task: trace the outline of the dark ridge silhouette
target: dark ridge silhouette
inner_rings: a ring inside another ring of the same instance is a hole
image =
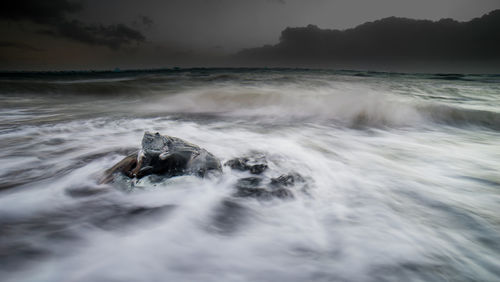
[[[357,67],[367,68],[371,66],[388,65],[408,65],[416,62],[438,64],[490,64],[500,70],[500,10],[496,10],[479,18],[474,19],[468,22],[459,22],[452,19],[442,19],[438,21],[420,20],[392,17],[362,24],[354,28],[345,30],[335,30],[321,29],[314,25],[308,25],[307,27],[287,28],[283,30],[278,44],[243,50],[235,56],[235,60],[246,65],[316,66]]]
[[[82,4],[64,0],[53,0],[49,1],[29,0],[4,0],[0,5],[0,20],[4,20],[12,22],[26,22],[40,25],[45,28],[38,32],[56,37],[66,38],[92,45],[99,45],[106,46],[112,49],[117,49],[126,44],[145,42],[145,36],[140,32],[123,24],[106,25],[84,23],[80,21],[67,18],[67,14],[77,13],[83,9]],[[153,25],[152,20],[147,23]]]

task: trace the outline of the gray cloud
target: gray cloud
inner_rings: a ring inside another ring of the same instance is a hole
[[[0,18],[4,19],[17,21],[20,20],[29,20],[41,24],[56,24],[65,20],[67,13],[74,13],[79,11],[83,8],[80,3],[70,2],[66,0],[52,0],[48,1],[26,0],[4,0],[1,5],[0,14]]]
[[[153,26],[154,22],[152,19],[146,16],[141,16],[140,19],[143,25],[144,25],[149,28],[151,28]]]
[[[314,25],[326,29],[341,29],[350,28],[364,22],[392,16],[420,19],[438,20],[442,18],[450,18],[465,21],[500,7],[500,0],[483,0],[479,1],[465,0],[312,0],[286,0],[284,5],[274,0],[172,0],[165,1],[159,0],[86,0],[85,5],[84,17],[102,23],[115,21],[124,23],[143,14],[154,20],[154,29],[147,29],[148,41],[159,43],[173,42],[177,45],[196,50],[218,45],[224,46],[225,52],[234,52],[244,48],[276,43],[280,32],[286,27]],[[136,25],[139,30],[146,30],[144,26]]]
[[[272,2],[280,4],[286,4],[286,1],[284,0],[267,0],[267,2]]]
[[[66,0],[36,1],[38,0],[17,0],[15,1],[5,1],[0,10],[0,19],[11,21],[29,21],[46,27],[41,33],[57,37],[71,39],[85,44],[106,46],[112,49],[117,49],[124,45],[135,43],[140,43],[145,41],[145,36],[139,31],[122,24],[107,25],[97,24],[90,24],[74,19],[68,19],[67,14],[73,14],[80,11],[84,8],[80,3],[70,2]],[[152,25],[152,21],[143,16],[142,21],[146,24]]]
[[[11,48],[29,51],[37,51],[35,52],[43,51],[43,49],[35,47],[25,43],[19,42],[4,41],[0,41],[0,48]]]
[[[57,37],[62,37],[72,39],[84,43],[92,45],[101,45],[106,46],[112,49],[117,49],[121,46],[135,42],[141,42],[145,41],[145,37],[138,31],[121,24],[105,26],[101,25],[93,25],[85,24],[76,20],[71,21],[67,21],[62,24],[55,26],[55,29],[39,31],[41,33]]]
[[[105,0],[2,0],[0,4],[0,40],[10,43],[1,45],[0,60],[5,59],[0,68],[24,68],[69,69],[117,67],[121,68],[179,66],[241,66],[231,55],[247,48],[269,45],[269,50],[276,50],[275,45],[279,44],[280,33],[288,27],[305,27],[311,24],[317,26],[319,30],[345,30],[363,23],[393,16],[421,20],[438,21],[442,18],[451,18],[457,21],[467,21],[500,7],[500,1],[496,0],[376,0],[251,0]],[[288,43],[296,37],[301,30],[291,28],[285,38]],[[39,53],[20,43],[44,49]],[[284,54],[278,52],[270,58],[275,60]],[[366,62],[360,59],[360,67]],[[259,65],[267,65],[265,60]],[[294,60],[283,60],[290,63]]]

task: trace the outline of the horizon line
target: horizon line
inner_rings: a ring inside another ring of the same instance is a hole
[[[443,72],[418,72],[390,71],[386,71],[355,69],[316,68],[300,67],[216,67],[181,67],[175,66],[173,67],[149,68],[132,68],[122,69],[118,68],[112,69],[86,69],[46,70],[0,70],[0,76],[9,75],[62,75],[94,74],[116,74],[139,73],[151,73],[174,72],[181,72],[207,70],[242,70],[246,71],[257,70],[270,70],[293,71],[328,71],[349,73],[361,73],[384,74],[407,75],[413,74],[428,75],[453,75],[466,76],[470,75],[481,76],[500,76],[500,73],[477,73]]]

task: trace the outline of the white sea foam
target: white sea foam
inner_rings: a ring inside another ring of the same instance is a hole
[[[429,90],[438,91],[442,84],[429,85],[427,81],[404,82],[382,78],[368,80],[331,76],[321,77],[296,75],[292,83],[269,83],[249,75],[253,82],[232,81],[214,84],[193,79],[193,85],[185,84],[179,89],[156,90],[125,102],[122,96],[94,101],[79,97],[75,104],[46,97],[45,112],[61,115],[60,119],[37,121],[40,99],[34,106],[25,101],[16,106],[31,114],[30,121],[17,126],[3,125],[0,132],[1,158],[0,224],[2,235],[0,275],[7,281],[410,281],[476,280],[493,281],[498,279],[499,204],[500,134],[493,126],[476,122],[454,124],[436,116],[443,108],[495,114],[493,108],[481,107],[475,109],[422,97]],[[294,190],[295,199],[263,201],[233,197],[235,181],[250,174],[225,168],[220,178],[177,177],[161,184],[142,179],[128,193],[113,185],[98,185],[100,174],[130,152],[139,148],[143,131],[156,131],[185,139],[206,149],[223,161],[255,151],[266,155],[269,167],[265,176],[273,177],[295,171],[305,177],[308,187],[305,192]],[[408,92],[401,91],[400,85],[417,84]]]

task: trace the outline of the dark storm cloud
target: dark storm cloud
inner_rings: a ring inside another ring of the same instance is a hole
[[[260,66],[270,66],[280,64],[293,67],[307,65],[333,67],[341,66],[340,62],[359,62],[352,67],[371,68],[371,58],[395,57],[397,53],[391,53],[391,39],[369,40],[375,33],[382,38],[384,33],[375,28],[366,28],[374,31],[364,33],[341,31],[363,23],[392,16],[437,21],[442,18],[452,18],[458,21],[467,21],[500,7],[499,0],[335,0],[140,0],[1,0],[0,5],[0,40],[9,44],[0,45],[0,69],[46,69],[139,68],[183,66],[243,66],[253,64]],[[421,57],[422,49],[443,46],[437,43],[433,45],[429,41],[439,42],[441,38],[434,39],[414,33],[425,42],[420,44],[415,38],[408,41],[422,47],[400,47],[429,61],[431,56]],[[302,47],[293,40],[301,41],[302,33],[327,41],[320,44],[313,38],[309,46]],[[267,47],[244,52],[246,61],[237,61],[231,55],[245,48],[267,45]],[[334,55],[321,49],[330,48],[339,54],[352,47],[352,54],[358,52],[359,57]],[[302,48],[311,48],[316,55],[308,55],[292,56]],[[306,27],[310,23],[319,28],[288,28],[279,44],[279,34],[288,27]],[[28,45],[44,50],[33,53]],[[473,49],[472,44],[465,42],[466,48]],[[339,33],[342,35],[328,36],[323,34]],[[445,51],[434,51],[434,54],[441,54]],[[449,48],[452,55],[456,48]],[[323,47],[327,43],[336,46]],[[393,58],[386,61],[401,61]],[[453,22],[451,26],[461,26]],[[477,55],[485,58],[490,55]],[[389,33],[389,37],[398,35]]]
[[[4,0],[0,6],[0,18],[11,20],[30,20],[37,23],[44,24],[55,24],[64,21],[66,13],[74,13],[79,11],[83,8],[80,3],[72,2],[65,0],[51,0],[47,1],[33,0]]]
[[[81,13],[86,20],[102,23],[113,22],[127,23],[134,19],[139,22],[138,16],[144,15],[154,21],[154,28],[147,29],[142,24],[133,26],[147,34],[148,42],[174,44],[188,49],[208,51],[211,46],[222,45],[226,53],[239,51],[244,48],[276,43],[282,30],[290,26],[305,26],[313,24],[324,29],[342,29],[351,28],[364,22],[394,16],[418,19],[438,20],[442,18],[451,18],[462,21],[466,21],[495,9],[500,9],[500,0],[494,0],[373,0],[252,0],[150,0],[85,0],[85,10]]]
[[[154,26],[155,22],[150,17],[142,15],[141,15],[139,16],[138,16],[133,20],[131,24],[134,28],[146,30],[149,30]]]
[[[121,24],[105,26],[101,25],[93,25],[85,24],[76,20],[71,21],[65,21],[63,24],[57,25],[55,30],[44,30],[40,32],[51,36],[69,38],[84,43],[92,45],[103,45],[113,49],[118,49],[121,45],[128,44],[135,42],[141,42],[145,41],[145,37],[138,31]]]
[[[282,4],[286,4],[286,1],[284,0],[267,0],[267,2],[272,2]]]
[[[40,32],[56,37],[66,38],[92,45],[102,45],[113,49],[117,49],[121,46],[127,44],[145,42],[145,36],[140,32],[123,24],[106,25],[98,24],[90,24],[74,19],[68,19],[67,14],[73,14],[80,11],[84,8],[80,3],[70,2],[66,0],[36,1],[38,0],[19,0],[15,1],[4,1],[0,10],[0,19],[11,21],[29,21],[47,27]],[[146,24],[153,24],[147,18],[143,17],[142,21]]]
[[[144,25],[150,28],[151,27],[153,26],[154,22],[152,19],[146,16],[141,16],[140,18],[143,25]]]
[[[43,50],[43,49],[35,47],[25,43],[19,42],[4,41],[0,41],[0,48],[12,48],[22,50],[30,51],[34,51],[38,52]]]
[[[356,66],[357,63],[383,65],[411,63],[420,61],[437,63],[458,61],[463,62],[485,62],[500,61],[500,9],[478,18],[474,19],[468,22],[460,22],[450,19],[444,19],[436,21],[390,17],[360,25],[352,29],[342,30],[321,29],[314,25],[310,25],[306,27],[288,28],[282,31],[279,44],[246,50],[239,53],[237,57],[244,62],[255,64],[297,65],[320,66]]]

